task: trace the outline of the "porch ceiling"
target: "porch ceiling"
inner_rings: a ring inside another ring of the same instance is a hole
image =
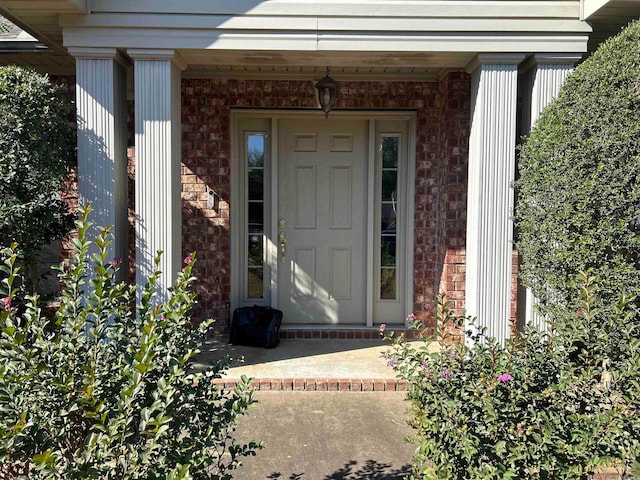
[[[59,24],[59,12],[79,14],[86,12],[86,0],[1,0],[0,5],[0,14],[39,41],[38,51],[21,51],[3,52],[0,56],[0,64],[18,64],[30,66],[40,71],[56,74],[64,74],[73,73],[75,66],[75,62],[62,45],[62,28]]]
[[[414,54],[387,52],[360,54],[353,52],[342,52],[338,54],[329,52],[309,52],[241,51],[225,52],[206,50],[181,50],[180,55],[189,67],[182,75],[187,76],[209,76],[242,78],[247,77],[263,77],[289,79],[298,79],[321,78],[330,69],[331,76],[340,80],[382,78],[436,80],[448,71],[462,69],[474,58],[472,53],[457,53],[453,54],[435,53],[418,53]]]

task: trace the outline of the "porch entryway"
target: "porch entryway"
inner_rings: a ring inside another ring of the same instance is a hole
[[[237,222],[232,215],[232,244],[234,248],[232,260],[232,308],[244,305],[269,305],[284,311],[284,325],[351,326],[372,327],[381,323],[402,324],[413,303],[411,270],[413,247],[413,186],[409,180],[414,167],[413,114],[367,114],[348,112],[332,114],[328,120],[316,112],[236,112],[234,125],[236,144],[232,174],[232,192]]]

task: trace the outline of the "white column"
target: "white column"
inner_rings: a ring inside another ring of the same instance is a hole
[[[181,266],[182,242],[181,189],[181,172],[180,71],[185,67],[174,50],[128,50],[128,54],[134,59],[135,94],[136,188],[135,192],[136,228],[136,281],[139,286],[144,286],[153,270],[153,259],[158,251],[163,251],[159,269],[163,272],[156,291],[159,300],[165,300],[168,295],[167,289],[172,286]]]
[[[466,253],[467,257],[466,286],[466,313],[477,318],[476,326],[487,328],[487,334],[503,342],[509,336],[510,330],[513,233],[513,193],[512,184],[515,173],[516,114],[518,65],[524,58],[524,54],[486,55],[477,56],[468,70],[472,75],[471,113],[472,117],[469,152],[467,224]]]
[[[115,49],[103,48],[75,48],[68,50],[76,59],[76,95],[78,151],[78,187],[80,204],[90,202],[93,209],[90,219],[96,226],[88,233],[92,236],[96,235],[98,226],[113,226],[113,242],[110,247],[110,258],[122,258],[123,263],[120,273],[123,278],[127,271],[127,252],[128,248],[127,235],[127,163],[126,144],[127,132],[126,109],[126,60]]]
[[[523,112],[522,131],[527,135],[543,109],[557,96],[564,81],[581,57],[581,54],[534,54],[523,66],[523,71],[525,87],[523,103]],[[541,331],[546,330],[546,322],[543,316],[537,312],[537,300],[529,288],[520,290],[524,295],[524,310],[518,313],[526,325],[531,325]]]

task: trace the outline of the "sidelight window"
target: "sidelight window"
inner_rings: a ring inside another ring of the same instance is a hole
[[[262,133],[251,133],[246,135],[246,142],[245,146],[247,174],[246,180],[247,202],[247,251],[246,290],[248,299],[263,299],[265,294],[264,284],[265,276],[265,257],[264,253],[265,241],[265,159],[266,135]]]
[[[380,287],[379,295],[381,300],[397,300],[397,269],[398,265],[397,258],[398,232],[397,226],[398,210],[398,154],[399,140],[398,136],[389,136],[383,135],[381,145],[382,161],[380,211]]]

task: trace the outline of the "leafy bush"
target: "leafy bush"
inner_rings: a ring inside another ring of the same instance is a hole
[[[597,298],[602,306],[614,304],[620,294],[639,296],[640,290],[640,140],[640,21],[636,21],[615,37],[606,42],[568,77],[555,100],[542,112],[522,150],[519,161],[520,177],[516,184],[518,199],[516,206],[516,223],[520,233],[518,247],[523,259],[521,278],[545,305],[565,312],[577,294],[577,286],[573,280],[578,273],[592,267],[599,275]]]
[[[18,254],[15,245],[3,252],[4,259],[0,311],[0,478],[17,478],[20,474],[31,479],[228,479],[242,456],[254,454],[257,444],[239,445],[231,437],[236,420],[253,404],[252,393],[245,377],[232,392],[220,390],[211,382],[226,365],[221,362],[200,373],[193,371],[192,361],[212,322],[205,322],[196,327],[190,324],[189,313],[195,301],[190,288],[195,257],[188,256],[167,303],[154,305],[152,293],[160,272],[155,271],[141,295],[140,306],[134,309],[135,287],[114,281],[119,260],[108,260],[109,229],[105,229],[95,243],[99,252],[88,261],[86,232],[90,225],[86,208],[77,224],[76,255],[60,274],[63,290],[61,304],[53,321],[44,318],[37,306],[37,296],[28,297],[25,311],[21,313],[12,306]]]
[[[417,346],[391,334],[392,347],[386,355],[399,377],[408,380],[413,425],[416,431],[415,478],[426,479],[588,479],[598,467],[614,465],[624,469],[632,465],[640,452],[640,323],[627,310],[629,299],[622,300],[609,315],[594,309],[595,280],[588,273],[580,277],[581,297],[576,306],[578,312],[570,322],[558,322],[553,336],[533,330],[503,346],[480,333],[466,341],[458,333],[465,319],[455,317],[444,299],[440,300],[437,313],[438,325],[435,339],[427,337],[425,328],[419,323],[414,324],[424,341]]]
[[[48,78],[32,70],[14,66],[1,66],[0,71],[0,170],[3,174],[0,178],[0,247],[8,247],[13,241],[20,244],[24,262],[30,268],[24,273],[31,289],[37,289],[38,279],[36,266],[37,256],[44,245],[68,233],[73,226],[73,217],[68,211],[68,206],[59,196],[60,183],[74,159],[74,128],[70,120],[72,105],[59,87],[51,84]]]

